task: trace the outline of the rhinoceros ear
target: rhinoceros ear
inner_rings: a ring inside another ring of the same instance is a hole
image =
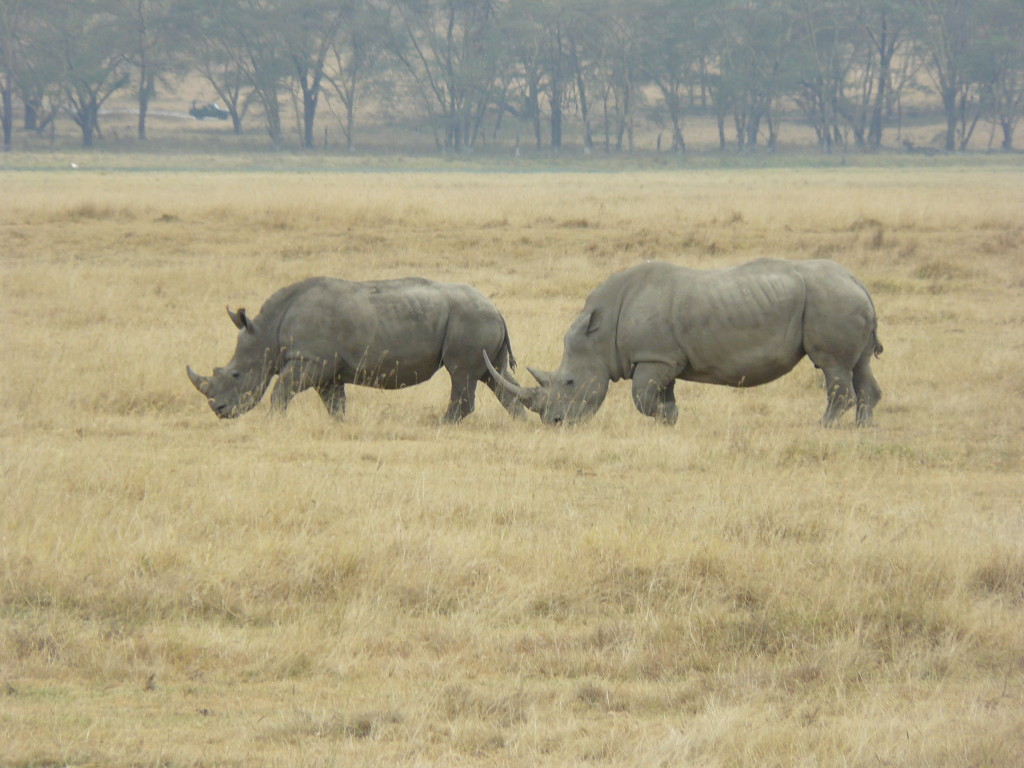
[[[244,308],[239,308],[238,312],[233,312],[228,306],[226,308],[230,318],[237,328],[240,330],[244,329],[254,333],[254,328],[252,322],[248,317]]]
[[[589,335],[600,329],[601,323],[600,315],[597,310],[591,312],[586,324],[586,334]]]

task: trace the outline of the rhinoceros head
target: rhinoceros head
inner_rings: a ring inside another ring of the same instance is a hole
[[[228,314],[239,330],[238,340],[233,358],[226,366],[215,368],[212,376],[202,376],[194,372],[190,365],[186,368],[189,379],[200,393],[207,397],[211,409],[219,418],[233,418],[246,412],[257,405],[265,392],[274,373],[271,350],[262,338],[256,326],[243,309],[233,312],[228,308]]]
[[[491,375],[499,384],[512,393],[529,409],[539,414],[543,423],[551,425],[570,425],[585,421],[594,415],[605,399],[611,376],[598,347],[599,339],[600,319],[596,311],[579,315],[565,335],[563,358],[557,370],[549,372],[527,367],[538,383],[538,387],[522,387],[509,380],[494,369],[484,352],[485,362]]]

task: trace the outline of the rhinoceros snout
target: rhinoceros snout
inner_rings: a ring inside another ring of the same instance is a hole
[[[230,418],[234,415],[234,409],[226,403],[217,403],[214,399],[210,398],[209,404],[214,413],[221,419]]]

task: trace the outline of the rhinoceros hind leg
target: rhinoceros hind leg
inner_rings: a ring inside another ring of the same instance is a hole
[[[823,367],[827,397],[827,406],[821,421],[822,425],[826,427],[836,426],[840,417],[854,402],[854,389],[851,371],[837,366]]]
[[[678,408],[676,404],[674,392],[675,372],[663,363],[639,363],[635,368],[633,374],[632,393],[634,404],[642,414],[653,417],[660,423],[671,426],[675,424],[678,418]]]
[[[467,379],[461,376],[452,375],[452,388],[449,406],[442,421],[449,424],[455,424],[459,422],[465,417],[472,413],[475,407],[475,392],[477,383],[475,379]]]
[[[856,397],[856,422],[858,426],[871,426],[873,422],[873,407],[881,400],[882,392],[872,373],[870,364],[871,352],[865,352],[854,367],[852,381]]]

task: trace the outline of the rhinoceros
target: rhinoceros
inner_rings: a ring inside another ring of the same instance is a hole
[[[871,371],[871,357],[881,354],[875,309],[867,289],[845,268],[829,260],[790,261],[763,259],[731,268],[715,270],[696,270],[661,262],[647,262],[613,275],[591,293],[564,337],[564,355],[558,369],[550,372],[528,369],[541,386],[527,388],[503,376],[486,361],[492,377],[549,425],[570,424],[588,420],[603,403],[610,381],[632,379],[632,398],[639,412],[671,425],[679,418],[674,392],[675,379],[748,388],[777,379],[792,369],[806,355],[824,374],[828,402],[821,423],[830,426],[855,402],[857,425],[868,425],[882,393]]]
[[[449,373],[452,384],[450,402],[443,420],[455,424],[474,410],[477,381],[485,381],[512,416],[526,418],[523,406],[489,374],[483,354],[492,355],[506,380],[515,364],[504,318],[487,298],[468,285],[440,283],[418,278],[360,282],[317,276],[280,289],[266,301],[253,319],[242,309],[227,312],[239,331],[235,355],[225,367],[215,368],[212,376],[200,376],[187,366],[188,379],[205,396],[217,417],[235,417],[253,408],[261,400],[274,375],[278,377],[271,396],[271,410],[283,411],[295,395],[312,386],[332,415],[343,418],[346,403],[346,383],[396,390],[426,381],[443,366]]]

